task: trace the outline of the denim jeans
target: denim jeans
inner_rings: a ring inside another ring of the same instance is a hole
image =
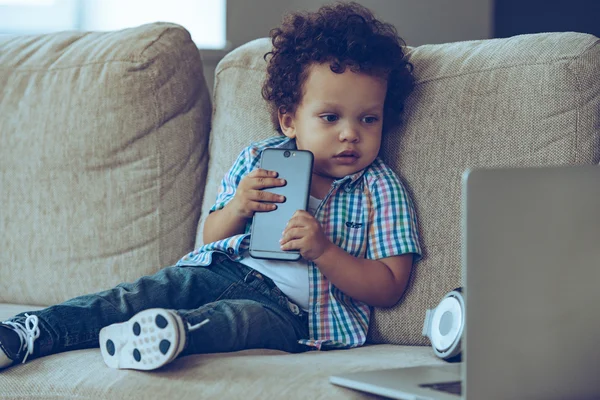
[[[99,346],[99,330],[110,324],[126,321],[140,311],[150,308],[165,308],[174,310],[192,326],[209,317],[210,323],[188,334],[187,346],[181,355],[233,351],[255,348],[277,349],[289,352],[301,352],[311,349],[307,346],[299,344],[297,340],[308,338],[308,315],[294,304],[267,278],[245,265],[232,261],[223,253],[213,253],[213,263],[207,267],[167,267],[151,276],[145,276],[132,283],[122,283],[112,289],[71,299],[63,303],[28,313],[39,317],[40,336],[35,342],[33,358],[66,351]],[[25,317],[23,312],[12,319],[23,323]]]

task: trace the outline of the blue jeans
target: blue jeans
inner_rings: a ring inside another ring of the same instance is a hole
[[[303,352],[311,349],[307,346],[299,344],[297,340],[308,338],[308,315],[287,299],[271,280],[245,265],[232,261],[224,254],[214,252],[212,265],[205,267],[167,267],[151,276],[145,276],[132,283],[122,283],[112,289],[93,294],[80,296],[42,310],[27,313],[39,317],[40,336],[35,342],[33,358],[66,351],[99,347],[99,331],[107,325],[126,321],[140,311],[150,308],[163,308],[175,310],[184,320],[193,325],[210,317],[210,322],[201,328],[188,333],[187,347],[180,355],[220,352],[228,352],[254,348],[278,349],[288,352]],[[12,319],[24,323],[24,313]]]

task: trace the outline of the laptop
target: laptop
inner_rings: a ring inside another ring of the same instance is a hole
[[[466,317],[463,338],[463,363],[430,367],[417,367],[341,374],[330,377],[330,383],[396,399],[543,399],[600,399],[600,166],[582,166],[467,170],[463,176],[462,261]]]

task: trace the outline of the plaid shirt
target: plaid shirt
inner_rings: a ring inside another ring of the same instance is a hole
[[[315,217],[320,223],[326,236],[335,244],[354,257],[374,260],[414,252],[416,262],[421,254],[415,210],[406,190],[395,173],[378,158],[370,166],[354,174],[335,181],[316,212]],[[309,262],[309,338],[303,339],[299,343],[318,348],[348,348],[360,346],[365,343],[372,307],[348,296],[329,282],[313,262]],[[244,149],[222,181],[216,202],[209,212],[221,209],[233,198],[237,187],[243,177],[258,167],[261,151],[268,147],[296,149],[295,140],[282,136],[263,140]],[[245,228],[245,233],[204,245],[183,257],[176,265],[183,266],[210,266],[213,251],[225,252],[233,261],[239,261],[249,246],[251,218]]]

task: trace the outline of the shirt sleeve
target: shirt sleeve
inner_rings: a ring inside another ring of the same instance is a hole
[[[419,240],[417,217],[413,204],[408,192],[395,174],[386,174],[376,179],[371,188],[371,204],[367,251],[366,257],[373,260],[410,253],[415,253],[414,262],[418,261],[421,257],[421,250]]]
[[[259,159],[257,151],[251,147],[246,147],[240,154],[222,180],[220,185],[215,203],[208,212],[210,213],[222,209],[232,200],[239,184],[243,177],[253,170]]]

